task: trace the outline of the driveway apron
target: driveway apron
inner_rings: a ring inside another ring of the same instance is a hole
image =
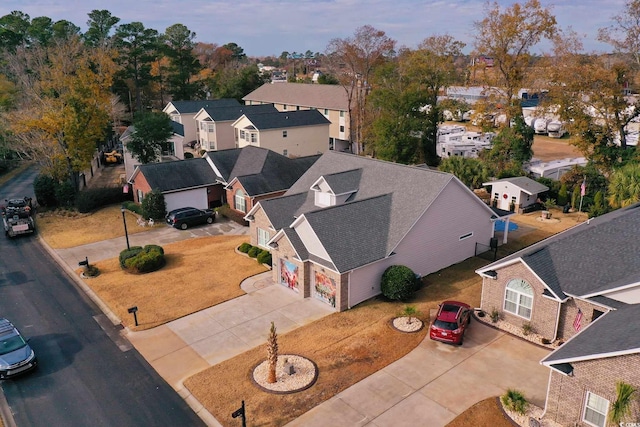
[[[430,340],[428,335],[421,344],[404,357],[357,383],[287,424],[287,427],[358,426],[381,427],[426,426],[433,427],[444,426],[475,403],[490,397],[502,395],[508,388],[516,388],[524,393],[528,400],[538,406],[544,406],[549,372],[540,362],[550,351],[474,321],[466,334],[463,346],[454,346]]]

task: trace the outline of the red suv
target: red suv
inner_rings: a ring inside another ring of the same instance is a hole
[[[430,339],[455,344],[462,345],[465,331],[471,320],[471,316],[472,308],[467,304],[462,302],[452,301],[445,301],[440,304],[435,320],[430,328]]]

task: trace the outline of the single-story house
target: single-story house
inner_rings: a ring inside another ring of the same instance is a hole
[[[483,280],[481,309],[488,313],[496,309],[503,320],[519,327],[525,324],[530,325],[533,331],[552,342],[565,342],[541,362],[551,370],[544,416],[565,425],[590,426],[605,426],[608,410],[616,399],[616,382],[622,381],[640,389],[640,321],[640,248],[640,205],[633,205],[587,221],[477,270]],[[637,402],[633,406],[635,420],[640,419],[640,411]]]
[[[485,187],[490,186],[491,202],[492,206],[505,210],[516,212],[520,212],[524,209],[534,204],[538,201],[539,195],[549,190],[549,188],[527,177],[511,177],[483,183]]]
[[[240,148],[251,145],[269,149],[288,157],[296,157],[320,154],[329,150],[328,139],[330,122],[317,110],[298,110],[300,111],[266,113],[250,111],[245,113],[233,123],[235,138]]]
[[[251,244],[271,250],[273,265],[273,280],[299,294],[300,298],[316,297],[341,311],[380,294],[381,275],[391,265],[406,265],[419,275],[427,275],[475,255],[478,243],[488,247],[494,231],[493,226],[494,212],[453,175],[425,168],[409,166],[329,150],[322,155],[283,196],[260,201],[244,216],[250,223]]]
[[[168,211],[183,207],[194,207],[202,209],[215,206],[219,206],[224,198],[224,190],[217,180],[217,176],[205,158],[193,158],[191,159],[138,165],[128,182],[133,186],[134,202],[141,203],[146,194],[153,190],[159,190],[164,196]]]
[[[289,158],[268,149],[252,146],[241,148],[208,152],[204,156],[215,173],[219,183],[224,186],[226,193],[225,202],[240,213],[247,213],[260,200],[280,196],[296,182],[320,156],[318,155],[293,158]]]

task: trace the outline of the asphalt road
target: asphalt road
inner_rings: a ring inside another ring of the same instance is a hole
[[[69,277],[51,258],[34,235],[10,239],[0,234],[0,316],[9,318],[29,340],[39,360],[39,368],[30,374],[0,383],[16,427],[35,426],[192,426],[205,425],[202,421],[160,376],[149,365],[88,298],[78,291]],[[36,171],[31,169],[0,187],[0,199],[33,195],[32,184]]]

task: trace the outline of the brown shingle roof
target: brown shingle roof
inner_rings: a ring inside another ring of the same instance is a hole
[[[266,83],[243,98],[245,102],[250,101],[268,103],[286,104],[288,105],[347,111],[348,109],[348,100],[346,91],[342,86],[338,85],[310,84],[298,83]]]

